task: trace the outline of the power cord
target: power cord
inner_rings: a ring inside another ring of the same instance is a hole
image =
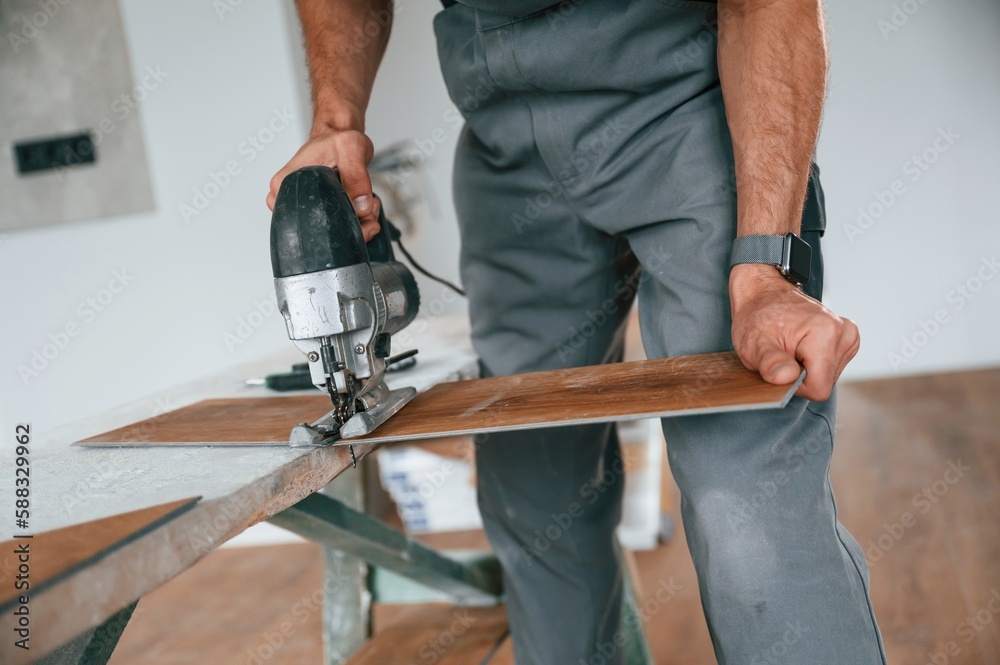
[[[414,269],[430,279],[442,284],[461,296],[466,297],[466,292],[460,287],[453,283],[430,272],[418,263],[403,245],[400,230],[387,220],[386,220],[390,235],[390,239],[394,241],[401,252]]]

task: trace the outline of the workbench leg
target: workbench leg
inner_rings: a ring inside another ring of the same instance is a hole
[[[365,641],[369,634],[371,598],[364,561],[443,592],[465,604],[495,604],[503,591],[497,561],[492,558],[463,562],[445,556],[410,538],[349,504],[359,505],[363,478],[359,472],[347,472],[325,489],[270,517],[270,522],[322,545],[326,555],[324,636],[328,663],[344,663]]]
[[[137,601],[114,614],[102,624],[91,630],[87,631],[37,662],[38,665],[65,665],[69,664],[90,665],[105,665],[110,658],[136,607]]]
[[[495,559],[487,558],[464,563],[448,557],[406,536],[403,532],[388,526],[371,516],[355,510],[328,496],[313,494],[291,507],[269,518],[271,522],[311,540],[361,558],[369,563],[446,593],[463,604],[494,605],[499,599],[502,589],[498,565]]]
[[[327,665],[343,665],[367,640],[370,634],[370,612],[371,600],[367,585],[368,569],[367,564],[357,557],[324,545],[324,643]],[[364,510],[364,485],[362,472],[366,465],[363,460],[361,465],[342,474],[320,492],[358,510]]]

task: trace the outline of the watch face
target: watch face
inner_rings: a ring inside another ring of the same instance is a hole
[[[808,243],[793,234],[787,234],[783,255],[783,267],[787,277],[800,284],[804,284],[808,282],[811,269],[811,248]]]

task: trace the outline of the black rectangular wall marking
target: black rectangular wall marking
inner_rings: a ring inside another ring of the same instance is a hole
[[[77,134],[18,142],[14,146],[18,172],[23,174],[81,165],[96,162],[95,146],[89,131]]]

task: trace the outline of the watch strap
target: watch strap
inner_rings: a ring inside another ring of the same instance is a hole
[[[731,266],[742,264],[768,264],[778,266],[782,266],[783,252],[785,238],[781,236],[767,235],[751,235],[736,238],[733,244],[731,258]]]

